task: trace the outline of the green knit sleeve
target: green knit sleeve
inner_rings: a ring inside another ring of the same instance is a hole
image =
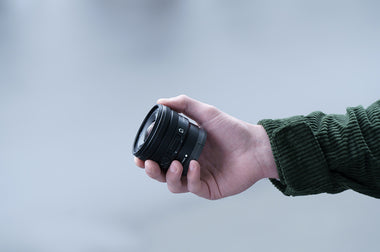
[[[380,198],[380,100],[365,109],[361,106],[348,108],[346,115],[327,115],[321,112],[314,112],[306,116],[297,116],[284,119],[271,120],[266,119],[259,122],[265,129],[270,139],[271,146],[279,174],[280,180],[271,179],[273,184],[286,195],[305,195],[323,193],[338,193],[350,189],[373,197]]]

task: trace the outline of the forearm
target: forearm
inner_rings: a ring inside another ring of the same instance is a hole
[[[347,115],[326,115],[320,112],[315,112],[307,116],[299,116],[277,120],[263,120],[259,122],[265,129],[269,137],[280,180],[271,180],[285,195],[300,195],[313,194],[325,192],[330,193],[337,193],[347,189],[351,189],[375,197],[380,198],[380,100],[365,110],[361,107],[347,108]]]

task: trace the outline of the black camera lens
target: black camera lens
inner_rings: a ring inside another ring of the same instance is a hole
[[[184,167],[182,175],[186,175],[190,161],[198,159],[204,146],[207,136],[207,134],[205,130],[192,123],[185,117],[179,114],[168,107],[157,103],[148,113],[139,129],[134,142],[133,149],[133,155],[134,155],[142,160],[155,160],[163,171],[167,170],[173,160],[177,160],[181,162]]]

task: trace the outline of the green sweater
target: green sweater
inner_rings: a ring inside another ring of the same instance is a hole
[[[280,180],[271,179],[272,183],[286,195],[303,195],[323,193],[338,193],[350,189],[373,197],[380,198],[380,99],[366,109],[360,107],[347,108],[346,115],[327,115],[321,112],[314,112],[306,116],[296,116],[284,119],[272,120],[263,120],[259,122],[265,129],[270,139],[272,149],[279,174]]]

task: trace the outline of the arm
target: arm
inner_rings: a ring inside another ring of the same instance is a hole
[[[319,112],[314,112],[307,116],[299,116],[277,120],[263,120],[258,123],[263,125],[269,135],[279,174],[280,180],[272,180],[275,186],[287,195],[305,195],[325,192],[330,193],[337,193],[349,189],[378,198],[380,198],[380,100],[365,109],[361,106],[347,109],[346,115],[329,115]]]
[[[375,197],[380,198],[380,101],[375,103],[366,110],[361,107],[349,108],[346,115],[326,115],[320,112],[315,112],[307,116],[299,116],[276,120],[261,120],[258,125],[250,124],[232,117],[211,106],[185,96],[174,97],[157,101],[185,114],[198,122],[200,126],[205,128],[208,133],[208,138],[203,151],[198,161],[191,161],[187,177],[181,177],[182,167],[178,161],[174,161],[166,174],[162,173],[157,163],[150,160],[144,162],[135,158],[136,165],[145,169],[148,176],[159,181],[167,183],[169,190],[175,193],[191,192],[199,196],[209,199],[218,199],[239,193],[245,190],[261,179],[269,177],[274,185],[286,195],[305,195],[325,192],[330,193],[337,193],[347,189],[351,189]]]

